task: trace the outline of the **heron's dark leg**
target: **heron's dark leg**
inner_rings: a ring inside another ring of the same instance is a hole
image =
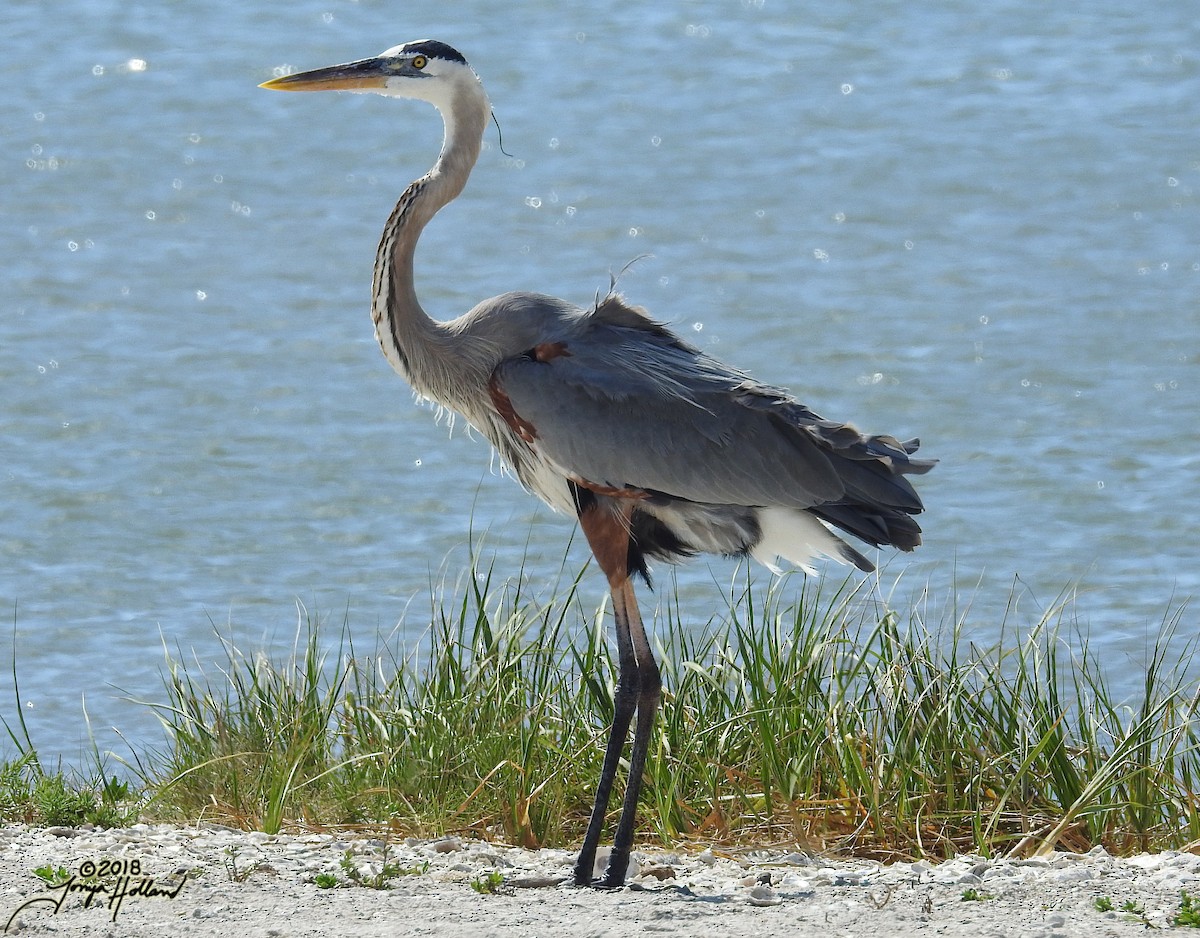
[[[591,817],[575,867],[574,878],[576,885],[587,885],[592,882],[595,856],[604,825],[606,813],[622,752],[636,708],[638,697],[635,679],[637,666],[627,626],[618,616],[616,626],[618,646],[618,675],[614,696],[614,714]]]
[[[637,798],[659,691],[658,669],[649,648],[629,577],[630,509],[608,498],[598,498],[588,490],[575,490],[581,526],[597,560],[608,579],[612,596],[618,648],[618,675],[614,698],[614,716],[588,829],[573,872],[576,885],[591,884],[596,852],[622,751],[635,711],[639,711],[631,763],[631,771],[612,857],[601,885],[622,886],[632,843]]]
[[[661,695],[661,677],[640,617],[632,582],[628,577],[624,581],[621,593],[626,632],[631,642],[636,663],[637,720],[635,725],[628,780],[620,818],[614,838],[614,845],[603,881],[603,886],[614,887],[623,886],[634,836],[637,806],[654,722]],[[618,598],[614,589],[614,609],[618,609]]]

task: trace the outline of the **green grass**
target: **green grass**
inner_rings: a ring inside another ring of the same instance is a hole
[[[485,874],[481,874],[471,881],[471,887],[474,891],[482,895],[493,895],[498,894],[503,891],[503,876],[498,872],[492,871]]]
[[[647,768],[640,827],[642,838],[668,843],[795,844],[886,858],[982,853],[1027,855],[1046,847],[1083,851],[1099,843],[1115,853],[1190,846],[1200,840],[1196,691],[1188,679],[1195,645],[1175,637],[1182,608],[1162,622],[1137,701],[1117,702],[1085,637],[1068,630],[1070,606],[1065,600],[1019,634],[1013,623],[971,623],[971,634],[999,634],[997,644],[980,647],[964,638],[969,610],[930,614],[928,597],[903,612],[872,593],[872,584],[796,577],[734,588],[711,623],[684,622],[669,594],[654,626],[667,688]],[[550,598],[530,594],[522,578],[494,585],[486,571],[474,570],[461,589],[431,590],[428,632],[417,651],[393,652],[373,638],[365,654],[344,622],[336,632],[315,617],[302,617],[292,655],[275,662],[226,640],[224,661],[208,668],[169,653],[164,668],[165,700],[151,702],[172,740],[165,751],[138,756],[134,765],[142,815],[151,819],[212,820],[273,832],[292,826],[371,828],[427,836],[460,831],[529,846],[579,843],[603,754],[614,677],[606,617],[579,598],[579,578],[569,579]],[[33,802],[34,761],[0,766],[0,817],[13,817]]]
[[[1172,919],[1172,924],[1178,927],[1185,927],[1200,928],[1200,899],[1182,890],[1181,895],[1180,909]]]
[[[39,826],[78,826],[85,823],[103,827],[116,826],[133,820],[135,816],[131,786],[113,776],[105,776],[101,770],[88,778],[77,772],[48,771],[38,762],[35,751],[27,749],[16,759],[0,762],[0,821],[16,821]]]
[[[419,876],[428,872],[430,865],[428,861],[408,867],[403,867],[388,859],[389,851],[385,844],[380,860],[365,867],[358,862],[357,856],[353,850],[347,850],[339,862],[341,875],[324,873],[314,877],[314,882],[321,888],[360,886],[371,889],[380,890],[390,889],[393,879],[404,876]]]
[[[108,773],[108,759],[92,746],[92,772],[87,777],[77,772],[67,773],[61,770],[50,770],[43,766],[31,739],[22,708],[16,650],[16,625],[14,620],[11,674],[16,715],[11,722],[0,716],[0,726],[18,754],[16,758],[0,761],[0,821],[15,821],[43,826],[76,826],[86,823],[102,826],[115,826],[132,819],[134,796],[129,784]]]

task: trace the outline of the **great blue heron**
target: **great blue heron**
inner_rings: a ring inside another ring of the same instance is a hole
[[[434,215],[461,192],[476,161],[491,112],[485,90],[464,57],[448,44],[425,40],[395,46],[376,57],[273,79],[262,87],[293,91],[340,90],[425,100],[439,109],[446,131],[435,166],[405,189],[384,228],[374,267],[372,311],[377,339],[389,363],[419,394],[460,414],[488,438],[520,482],[556,510],[575,514],[611,590],[618,654],[614,715],[590,822],[573,872],[576,885],[623,885],[634,835],[635,813],[662,682],[639,612],[631,577],[647,574],[647,558],[677,561],[703,552],[756,557],[774,570],[780,557],[805,567],[816,555],[870,570],[873,563],[831,531],[830,524],[874,546],[890,545],[908,551],[920,544],[920,529],[913,518],[924,506],[904,474],[928,472],[935,461],[911,458],[919,442],[861,433],[852,426],[822,419],[783,390],[763,385],[692,346],[613,292],[587,310],[551,296],[517,291],[490,298],[456,319],[438,322],[425,314],[414,291],[413,262],[418,236]],[[593,882],[596,854],[619,761],[636,713],[626,792],[606,871]]]

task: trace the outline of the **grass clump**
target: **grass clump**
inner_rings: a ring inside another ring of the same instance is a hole
[[[100,827],[118,826],[133,817],[132,791],[127,783],[112,776],[88,780],[61,771],[47,772],[40,764],[35,750],[29,748],[16,759],[0,762],[0,821],[15,821],[38,826],[77,826],[90,823]]]
[[[346,628],[335,654],[322,651],[322,625],[312,618],[303,621],[292,659],[280,666],[225,643],[227,659],[213,676],[169,660],[166,678],[169,703],[157,707],[174,745],[157,766],[163,778],[155,809],[169,816],[206,816],[275,833],[286,820],[317,826],[390,826],[417,834],[470,829],[531,846],[552,840],[554,827],[585,800],[597,715],[576,692],[580,663],[595,675],[594,661],[602,642],[588,652],[566,642],[568,616],[576,612],[573,584],[566,599],[540,608],[525,603],[518,587],[502,590],[493,598],[487,579],[473,580],[463,596],[433,608],[427,656],[395,657],[384,648],[359,657]]]
[[[107,762],[93,743],[92,758],[94,768],[90,780],[79,774],[48,770],[43,766],[30,736],[21,706],[17,663],[16,630],[14,621],[11,673],[16,715],[12,723],[0,716],[0,725],[17,753],[16,758],[0,760],[0,822],[17,822],[42,826],[77,826],[86,823],[101,827],[111,827],[123,824],[135,815],[137,797],[128,783],[107,772]]]
[[[721,619],[690,629],[669,602],[655,626],[667,689],[647,769],[641,829],[667,842],[796,843],[886,858],[981,853],[1029,854],[1050,847],[1083,851],[1099,843],[1115,853],[1183,846],[1199,840],[1196,696],[1185,682],[1192,645],[1168,666],[1178,614],[1165,622],[1147,668],[1142,697],[1131,706],[1116,702],[1085,639],[1062,633],[1067,604],[1059,604],[1023,635],[980,648],[963,638],[963,615],[927,625],[923,602],[904,617],[862,583],[837,587],[786,577],[760,593],[748,584],[731,592]],[[291,660],[277,664],[226,643],[226,661],[214,672],[168,660],[167,703],[157,706],[173,744],[159,760],[153,810],[166,817],[207,817],[273,832],[285,825],[382,827],[423,836],[467,831],[527,846],[576,844],[586,824],[612,709],[613,666],[604,618],[580,606],[576,579],[549,601],[528,594],[521,579],[495,587],[475,570],[463,589],[435,593],[424,650],[401,656],[381,647],[360,656],[344,624],[339,645],[328,652],[321,622],[303,619]]]
[[[1200,928],[1200,899],[1183,890],[1181,894],[1180,908],[1172,920],[1172,924],[1178,927],[1185,927]]]

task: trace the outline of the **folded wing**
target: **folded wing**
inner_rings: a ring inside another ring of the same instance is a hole
[[[910,549],[920,543],[920,530],[910,516],[923,510],[920,499],[904,475],[928,471],[934,461],[911,458],[917,442],[901,443],[889,436],[865,436],[849,425],[823,420],[782,390],[761,385],[685,343],[613,296],[556,340],[500,363],[492,382],[504,394],[532,447],[574,480],[611,490],[638,489],[698,503],[805,509],[870,543]]]

